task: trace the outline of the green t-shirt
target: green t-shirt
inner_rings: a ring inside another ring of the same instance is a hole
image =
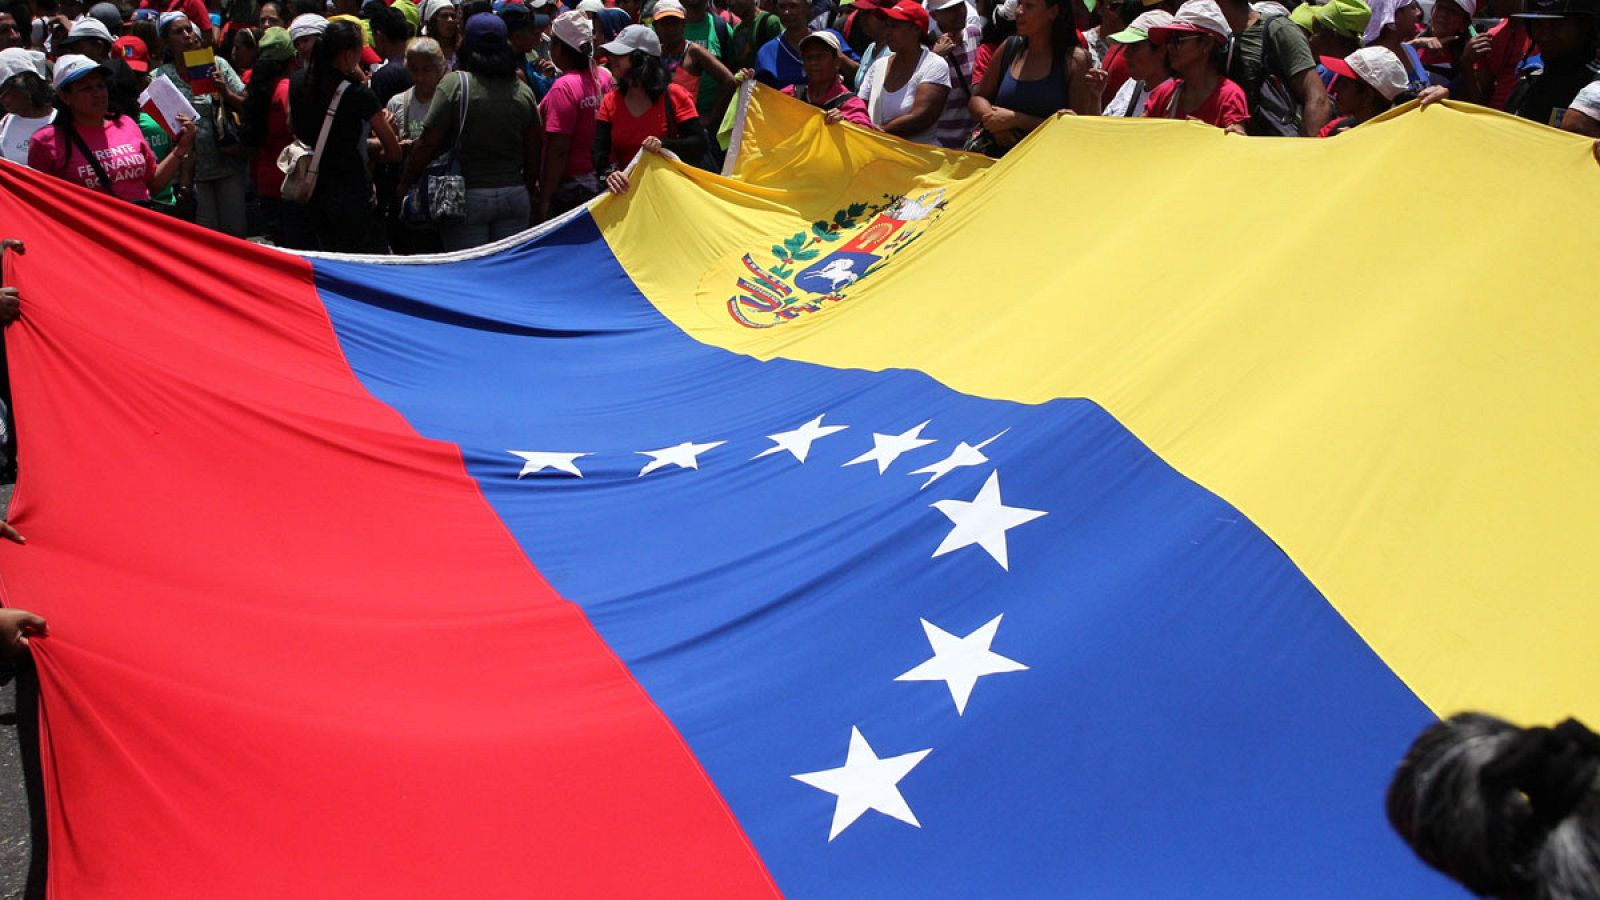
[[[1286,84],[1296,76],[1318,65],[1310,49],[1306,33],[1286,16],[1263,17],[1235,36],[1235,46],[1228,76],[1244,90],[1250,107],[1253,111],[1260,97],[1261,86],[1269,73],[1275,75]],[[1273,64],[1271,73],[1266,70],[1269,56]]]
[[[717,19],[709,14],[699,23],[684,23],[684,37],[686,42],[696,44],[708,50],[711,54],[726,65],[731,49],[731,33],[724,22],[722,30],[716,27]],[[704,73],[700,76],[696,102],[697,109],[703,117],[713,111],[722,89],[722,84],[709,74]]]
[[[148,114],[141,112],[138,116],[138,124],[153,153],[158,164],[172,152],[174,143],[165,130]],[[170,206],[176,204],[175,185],[178,179],[174,178],[168,185],[159,192],[153,193],[150,199],[154,202]]]
[[[463,78],[470,78],[470,96],[461,143],[463,175],[468,189],[508,187],[524,185],[525,135],[528,130],[542,127],[533,91],[519,79],[489,80],[459,72],[445,77],[438,85],[423,127],[442,129],[446,136],[445,147],[453,146],[460,114],[461,83]]]

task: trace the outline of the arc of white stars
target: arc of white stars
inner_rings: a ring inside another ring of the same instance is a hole
[[[518,479],[528,475],[551,469],[582,478],[583,474],[576,463],[577,459],[594,454],[586,452],[527,451],[510,450],[506,452],[523,459],[524,463],[518,475]]]
[[[936,442],[936,440],[921,438],[921,430],[932,422],[928,420],[898,435],[873,434],[874,448],[843,464],[843,466],[855,465],[871,461],[876,462],[879,474],[883,475],[899,456],[910,451]]]
[[[932,554],[935,558],[973,544],[979,545],[1004,569],[1009,570],[1006,533],[1011,529],[1046,515],[1046,511],[1004,505],[1001,497],[999,477],[997,470],[992,473],[972,501],[942,500],[931,504],[953,523],[954,527]]]
[[[832,841],[866,812],[873,810],[919,828],[920,824],[896,785],[931,752],[931,748],[884,758],[878,756],[857,727],[853,726],[845,765],[836,768],[792,775],[795,780],[832,794],[837,798],[828,840]]]
[[[821,438],[848,429],[847,425],[821,425],[825,414],[818,416],[795,429],[766,436],[776,444],[751,458],[757,459],[783,451],[789,451],[801,464],[805,463],[812,443]]]
[[[921,486],[919,490],[925,489],[940,478],[957,468],[981,465],[989,461],[988,457],[981,450],[1007,432],[1009,428],[976,445],[969,445],[965,441],[959,442],[953,451],[943,459],[909,473],[913,475],[926,474],[931,475]]]
[[[656,450],[638,451],[637,455],[645,455],[653,458],[638,472],[640,477],[672,464],[685,469],[698,469],[698,455],[725,444],[726,440],[706,443],[686,442],[669,447]]]
[[[990,675],[1027,670],[1028,666],[990,650],[1002,618],[1002,613],[964,637],[956,637],[924,619],[920,620],[934,655],[926,661],[896,677],[895,681],[945,681],[959,715],[962,715],[979,678]]]

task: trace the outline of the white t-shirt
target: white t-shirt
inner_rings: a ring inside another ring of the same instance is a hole
[[[8,114],[0,118],[0,155],[6,159],[27,166],[29,140],[37,131],[50,124],[56,115],[53,109],[47,116],[36,118],[29,118]]]
[[[1111,102],[1101,114],[1107,117],[1145,117],[1146,107],[1151,90],[1145,88],[1142,82],[1130,78],[1123,83]]]
[[[889,66],[893,59],[893,53],[875,60],[859,92],[860,99],[866,104],[871,120],[879,127],[908,112],[914,107],[917,88],[925,82],[951,87],[948,62],[923,47],[915,72],[900,90],[891,92],[883,89]],[[918,143],[937,145],[935,134],[938,116],[926,130],[907,138]]]

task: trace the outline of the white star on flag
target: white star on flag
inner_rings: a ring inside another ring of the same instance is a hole
[[[928,420],[898,435],[873,434],[874,445],[873,449],[843,464],[849,466],[875,460],[880,475],[884,474],[893,462],[904,453],[936,442],[935,440],[921,438],[920,433],[932,420]]]
[[[973,544],[978,544],[1005,569],[1009,571],[1006,531],[1048,514],[1044,511],[1002,505],[998,473],[997,469],[989,477],[976,497],[972,501],[940,500],[931,505],[945,515],[955,526],[933,553],[934,558]]]
[[[530,474],[535,474],[546,469],[552,469],[582,478],[583,474],[576,464],[576,459],[593,454],[584,452],[561,452],[508,450],[507,452],[523,459],[525,463],[518,475],[518,479]]]
[[[945,681],[960,716],[964,714],[964,709],[979,678],[988,675],[1027,670],[1028,666],[994,653],[990,648],[1003,616],[997,616],[965,637],[956,637],[922,618],[921,623],[934,654],[932,658],[897,677],[895,681]]]
[[[758,459],[782,451],[788,451],[801,463],[805,462],[812,443],[821,438],[846,429],[850,426],[838,425],[822,426],[823,414],[793,430],[766,436],[775,442],[774,446],[759,453],[751,459]]]
[[[726,441],[717,441],[708,443],[685,442],[671,447],[648,451],[638,451],[637,455],[646,455],[652,457],[652,461],[646,464],[639,473],[639,477],[669,465],[675,465],[681,468],[698,469],[698,455],[722,445]]]
[[[1007,429],[974,446],[968,444],[964,441],[960,442],[952,452],[942,460],[909,473],[913,475],[930,474],[929,478],[918,490],[924,489],[940,478],[957,468],[981,465],[990,460],[981,452],[983,448],[1006,433]]]
[[[837,800],[829,836],[830,842],[869,810],[875,810],[898,820],[920,828],[919,823],[896,785],[931,752],[931,748],[886,758],[879,758],[858,729],[853,726],[845,765],[837,768],[793,775],[790,777],[837,796]]]

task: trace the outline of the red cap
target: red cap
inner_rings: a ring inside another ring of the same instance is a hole
[[[363,46],[361,50],[361,56],[360,61],[363,66],[369,67],[376,66],[383,62],[383,58],[376,53],[374,49],[368,46]]]
[[[123,60],[128,67],[134,71],[146,74],[150,70],[148,48],[143,40],[134,36],[123,36],[113,42],[114,54]]]
[[[1329,56],[1319,57],[1319,62],[1330,71],[1341,77],[1355,79],[1359,79],[1359,77],[1348,63],[1342,58]]]
[[[899,0],[894,5],[885,8],[881,11],[890,19],[910,23],[916,25],[921,33],[926,34],[929,28],[929,16],[922,4],[913,0]]]

